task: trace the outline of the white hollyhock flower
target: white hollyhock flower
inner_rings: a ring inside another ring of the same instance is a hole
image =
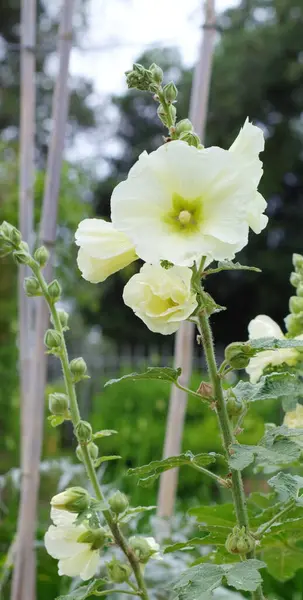
[[[292,429],[292,428],[297,429],[303,429],[303,407],[301,404],[297,404],[295,409],[294,411],[290,411],[286,413],[284,419],[283,424],[289,428]]]
[[[156,542],[155,538],[151,537],[146,537],[145,539],[153,553],[150,558],[152,559],[159,560],[163,560],[163,558],[161,555],[160,551],[160,547],[159,543]]]
[[[59,575],[66,575],[70,577],[80,576],[82,580],[87,580],[93,577],[98,569],[99,563],[99,549],[92,549],[92,544],[87,542],[79,542],[79,538],[89,531],[84,524],[77,525],[73,524],[78,514],[52,508],[51,513],[51,518],[54,524],[49,527],[44,539],[47,552],[54,558],[59,560],[58,567]]]
[[[82,274],[83,278],[93,283],[98,283],[103,281],[112,274],[127,266],[137,258],[134,247],[127,236],[114,228],[112,224],[101,219],[92,218],[81,221],[75,234],[75,238],[76,244],[80,247],[77,259],[78,266]]]
[[[299,354],[295,348],[280,348],[282,349],[268,350],[259,353],[254,357],[250,361],[246,371],[249,374],[251,383],[256,383],[262,375],[265,368],[270,365],[276,366],[285,363],[291,366],[296,364]],[[281,329],[277,323],[267,315],[259,315],[250,322],[248,327],[249,339],[270,338],[282,339],[285,337]],[[299,335],[297,339],[302,338]]]
[[[151,331],[160,333],[164,335],[170,334],[176,331],[179,327],[181,322],[187,319],[193,312],[197,306],[196,296],[191,290],[191,279],[192,273],[190,269],[186,267],[179,267],[175,266],[168,269],[165,269],[158,265],[154,265],[144,264],[139,273],[134,275],[125,286],[123,294],[123,300],[147,326]]]
[[[217,260],[230,259],[247,244],[248,238],[249,226],[253,226],[256,231],[264,228],[266,219],[261,215],[264,209],[263,202],[257,194],[257,188],[262,172],[257,148],[253,160],[239,160],[237,148],[226,150],[216,147],[198,149],[182,141],[178,140],[165,144],[150,154],[144,152],[130,171],[127,180],[121,183],[114,189],[111,200],[112,219],[114,227],[126,233],[134,244],[138,255],[149,263],[159,263],[161,259],[165,259],[177,265],[190,265],[202,256]],[[244,126],[242,137],[251,135]]]

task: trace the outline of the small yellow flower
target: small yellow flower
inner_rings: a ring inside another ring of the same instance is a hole
[[[291,429],[303,429],[303,405],[297,403],[295,411],[288,411],[285,415],[283,423],[286,426]]]

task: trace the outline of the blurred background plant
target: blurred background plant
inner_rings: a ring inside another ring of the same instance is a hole
[[[111,428],[118,430],[119,435],[104,440],[105,454],[123,454],[123,460],[108,465],[102,474],[105,484],[113,480],[130,495],[134,504],[155,504],[156,488],[139,488],[131,478],[123,476],[126,467],[141,465],[161,456],[169,392],[169,388],[161,382],[126,382],[103,390],[104,380],[152,364],[172,364],[173,338],[164,339],[151,333],[123,304],[121,294],[125,281],[138,265],[129,265],[127,275],[122,271],[99,286],[85,284],[77,270],[73,235],[79,221],[86,216],[93,215],[108,218],[110,193],[117,182],[124,178],[142,150],[152,151],[162,142],[163,129],[157,118],[153,98],[134,90],[105,96],[95,104],[93,82],[87,77],[73,76],[68,131],[68,149],[61,179],[56,268],[64,293],[65,303],[71,313],[71,332],[68,336],[70,356],[84,355],[92,378],[80,391],[81,407],[96,429]],[[292,252],[302,252],[303,179],[303,131],[302,127],[303,81],[302,39],[303,9],[301,0],[243,0],[218,16],[220,29],[215,52],[205,144],[228,147],[247,117],[263,128],[267,140],[263,159],[266,166],[260,190],[268,202],[269,227],[260,235],[254,237],[238,258],[244,264],[253,264],[263,269],[260,275],[242,272],[224,273],[210,280],[210,291],[218,302],[228,307],[228,318],[222,312],[213,321],[218,350],[235,339],[246,339],[248,321],[259,313],[268,314],[282,326],[291,292],[289,278]],[[19,484],[19,402],[16,270],[10,261],[3,259],[0,271],[0,487],[0,544],[1,566],[6,574],[7,553],[15,533]],[[7,0],[0,3],[0,218],[17,225],[18,178],[19,66],[19,2]],[[38,597],[49,600],[68,589],[69,582],[58,578],[56,564],[46,553],[41,542],[48,523],[49,497],[68,483],[78,481],[82,471],[71,459],[73,441],[70,428],[66,427],[60,432],[45,425],[44,456],[40,497],[39,527],[37,534],[38,556]],[[58,13],[41,1],[38,12],[38,43],[44,50],[37,53],[37,123],[36,140],[38,169],[35,186],[36,207],[35,220],[39,222],[46,154],[50,130],[51,95],[53,83],[51,64]],[[183,64],[183,57],[176,39],[176,47],[147,48],[136,60],[146,66],[155,61],[164,71],[166,80],[173,77],[179,88],[178,107],[180,119],[187,116],[193,70]],[[188,409],[183,447],[194,452],[215,451],[219,448],[214,417],[202,406],[191,400]],[[177,512],[197,503],[218,500],[219,489],[185,469],[180,475]],[[262,434],[265,420],[280,423],[283,417],[281,407],[270,402],[252,408],[246,421],[246,432],[241,441],[254,444]],[[285,585],[266,575],[265,592],[268,598],[292,600],[303,598],[303,569]],[[90,1],[79,0],[76,12],[74,45],[81,44],[87,32]],[[49,391],[58,389],[59,372],[54,360],[49,362]],[[96,138],[100,147],[97,160],[79,160],[83,148],[95,145]],[[246,490],[263,490],[263,479],[246,474]],[[204,362],[197,354],[192,384],[198,387]],[[183,520],[176,516],[177,540],[182,539]],[[9,584],[4,578],[1,591],[4,599],[9,598]],[[149,524],[142,518],[142,531],[148,531]],[[131,12],[133,2],[125,0]]]

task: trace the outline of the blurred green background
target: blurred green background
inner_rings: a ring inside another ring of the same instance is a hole
[[[105,486],[112,482],[131,496],[132,504],[154,504],[157,488],[139,488],[133,480],[124,476],[125,467],[133,467],[161,457],[169,392],[167,385],[160,382],[126,382],[103,390],[106,379],[152,364],[172,364],[173,336],[166,338],[152,334],[122,302],[122,290],[126,280],[140,265],[134,264],[97,287],[81,280],[76,264],[76,250],[73,239],[78,222],[88,215],[109,218],[109,202],[112,189],[122,179],[142,151],[155,149],[162,141],[163,129],[156,116],[156,106],[151,96],[134,91],[104,97],[99,107],[92,102],[94,89],[89,77],[73,76],[68,133],[68,148],[79,147],[85,135],[84,147],[94,135],[100,142],[100,169],[76,158],[78,152],[68,153],[62,174],[57,242],[56,271],[64,290],[64,306],[71,314],[71,329],[67,338],[70,356],[84,355],[92,376],[88,384],[81,384],[80,399],[84,417],[90,419],[96,429],[117,428],[119,435],[103,440],[104,454],[123,454],[123,459],[107,466],[101,473]],[[269,225],[261,235],[251,237],[250,243],[237,257],[240,262],[261,267],[262,274],[240,272],[220,274],[210,282],[209,289],[219,304],[227,305],[228,313],[221,313],[212,320],[219,355],[226,342],[247,338],[247,323],[258,313],[268,314],[282,325],[288,311],[289,281],[292,252],[303,252],[303,134],[302,117],[303,95],[303,0],[243,0],[218,16],[219,31],[215,52],[205,144],[228,148],[247,116],[264,130],[266,147],[263,157],[265,170],[260,189],[268,202]],[[0,554],[3,568],[15,531],[19,486],[19,423],[18,334],[16,284],[17,272],[11,261],[3,259],[0,269]],[[17,224],[18,186],[19,58],[19,1],[0,0],[0,218]],[[82,469],[73,459],[73,440],[70,428],[52,429],[46,423],[43,455],[38,536],[38,598],[50,600],[67,588],[67,582],[58,579],[56,562],[46,555],[41,541],[49,520],[49,498],[60,488],[83,477]],[[50,52],[37,52],[37,162],[35,222],[38,226],[43,189],[45,161],[49,136],[53,76],[49,64]],[[173,78],[179,87],[178,118],[187,117],[192,76],[192,70],[184,66],[182,55],[177,47],[150,48],[136,59],[146,65],[156,61],[164,69],[166,81]],[[213,414],[194,401],[189,402],[183,447],[194,452],[217,451],[220,447]],[[181,511],[198,502],[219,501],[217,488],[185,469],[180,476],[177,509]],[[268,403],[266,407],[255,405],[246,420],[245,442],[254,443],[261,437],[265,421],[281,422],[282,414],[279,406]],[[58,14],[43,2],[38,2],[38,45],[54,47]],[[292,580],[283,585],[268,577],[264,586],[269,598],[295,600],[303,599],[301,571]],[[87,8],[90,1],[78,0],[74,46],[80,45],[87,32]],[[60,370],[53,358],[49,365],[49,391],[61,389]],[[192,385],[198,388],[204,359],[197,354]],[[262,480],[248,476],[245,483],[247,491],[264,488]],[[5,600],[9,597],[9,583],[4,581],[1,592]]]

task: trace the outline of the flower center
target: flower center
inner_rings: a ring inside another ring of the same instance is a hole
[[[179,220],[182,225],[186,225],[190,223],[192,217],[191,213],[187,210],[182,210],[179,214],[178,218]]]

